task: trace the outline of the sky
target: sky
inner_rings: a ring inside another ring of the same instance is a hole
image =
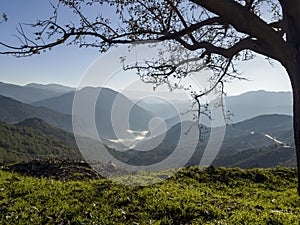
[[[78,86],[83,76],[90,66],[101,56],[104,61],[105,55],[97,50],[92,48],[86,49],[78,48],[75,46],[59,46],[48,52],[25,58],[16,58],[13,56],[8,56],[0,55],[0,81],[10,83],[24,85],[32,82],[45,84],[52,83],[56,83],[76,87]],[[243,76],[250,81],[242,81],[236,80],[226,84],[225,91],[230,95],[237,95],[248,91],[259,90],[263,89],[269,91],[290,91],[291,87],[285,69],[275,62],[272,67],[263,56],[259,56],[254,60],[240,63],[238,67]],[[16,43],[17,39],[12,35],[16,33],[16,28],[20,22],[29,23],[41,18],[47,18],[51,15],[52,11],[49,1],[41,0],[0,0],[0,14],[6,13],[8,17],[8,22],[0,23],[0,41],[7,43]],[[62,19],[67,20],[72,17],[72,13],[65,11],[61,15]],[[105,13],[113,15],[112,12],[103,12]],[[122,86],[122,83],[117,84]]]

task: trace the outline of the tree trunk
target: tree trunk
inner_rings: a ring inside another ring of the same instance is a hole
[[[298,177],[298,194],[300,197],[300,83],[298,83],[294,86],[297,86],[297,88],[293,88],[293,102],[294,100],[293,107],[293,117],[294,133],[295,147],[296,151],[297,163],[297,167],[298,173],[297,171]]]
[[[300,81],[296,82],[293,82],[293,117],[294,135],[295,145],[297,161],[297,165],[298,173],[297,171],[298,177],[298,194],[300,197]]]
[[[287,71],[291,82],[293,93],[293,119],[294,137],[296,153],[297,161],[298,187],[298,194],[300,197],[300,21],[300,7],[298,7],[300,0],[295,1],[285,0],[279,0],[282,7],[284,25],[286,33],[286,49],[281,50],[282,54],[280,55],[283,57],[280,61]]]
[[[290,70],[289,72],[288,70],[290,78],[293,92],[293,123],[294,137],[296,153],[297,160],[297,164],[298,184],[298,194],[300,197],[300,50],[297,50],[296,59],[293,64],[294,64],[294,68],[292,74]]]

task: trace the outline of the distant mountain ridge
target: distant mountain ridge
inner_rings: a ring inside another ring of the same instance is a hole
[[[42,84],[34,83],[30,83],[24,86],[25,87],[29,87],[36,88],[38,89],[51,91],[56,92],[61,94],[73,91],[77,90],[76,89],[72,87],[64,86],[66,85],[54,84]]]
[[[103,88],[85,87],[75,93],[73,92],[68,93],[52,98],[33,103],[37,106],[43,106],[59,112],[72,115],[72,111],[74,96],[80,96],[81,101],[79,103],[84,110],[82,112],[89,110],[93,110],[93,108],[86,109],[85,104],[90,102],[96,95],[97,99],[95,105],[95,120],[98,131],[103,138],[110,139],[116,139],[116,135],[115,131],[119,129],[122,131],[120,127],[113,127],[111,119],[113,110],[118,115],[114,118],[114,122],[118,124],[128,120],[129,125],[128,130],[148,131],[148,125],[150,121],[154,115],[137,105],[130,101],[127,97],[120,93],[108,88]],[[81,115],[73,115],[80,117],[81,121],[85,121],[87,119]],[[129,111],[129,118],[122,113],[126,113],[126,109],[130,110]],[[113,107],[120,107],[114,110]],[[114,102],[117,100],[117,103]]]
[[[51,88],[47,89],[36,88],[36,86],[30,86],[32,85],[27,86],[23,86],[11,84],[0,82],[0,95],[13,98],[14,99],[20,101],[24,103],[31,103],[45,99],[50,98],[61,95],[62,93],[61,91],[57,91]]]
[[[226,109],[232,114],[231,119],[232,123],[234,123],[265,114],[275,114],[273,113],[288,115],[292,115],[292,92],[276,92],[260,90],[256,91],[251,91],[235,96],[225,96]],[[24,86],[17,85],[0,82],[0,95],[7,96],[22,102],[47,107],[55,111],[71,114],[72,108],[72,94],[75,90],[75,88],[57,84],[43,84],[31,83]],[[152,101],[151,108],[144,107],[143,101],[137,104],[147,109],[150,113],[157,115],[157,112],[165,118],[170,115],[168,119],[175,116],[174,110],[169,107],[165,107],[165,103],[159,104]],[[190,105],[186,102],[182,102],[178,101],[175,105],[180,112],[186,111]],[[207,120],[203,121],[206,125],[210,125],[210,121]],[[93,88],[85,87],[81,89],[91,89]],[[138,97],[138,92],[134,95]],[[162,109],[167,110],[162,112]]]
[[[259,90],[257,91],[251,91],[235,96],[225,96],[224,100],[225,104],[225,110],[231,114],[230,118],[230,122],[234,124],[260,115],[269,114],[273,114],[292,115],[292,92],[275,92],[269,91]],[[142,99],[138,104],[149,110],[157,115],[157,116],[162,115],[163,118],[171,118],[176,116],[174,109],[169,103],[158,101],[152,101],[151,104],[146,105],[146,101],[145,103]],[[185,112],[190,109],[192,103],[181,101],[173,101],[175,107],[180,113]],[[201,117],[201,122],[209,127],[212,121],[206,117]],[[210,105],[212,110],[214,105],[212,102]],[[215,125],[219,126],[220,124]]]
[[[0,94],[0,120],[6,122],[12,123],[16,123],[24,120],[29,118],[36,117],[45,121],[50,124],[54,126],[62,129],[66,131],[72,131],[72,119],[70,115],[63,114],[49,109],[44,107],[39,107],[26,104],[8,97],[2,96]]]
[[[234,123],[248,119],[250,119],[256,116],[267,114],[277,114],[292,115],[292,92],[272,92],[261,90],[258,91],[252,91],[236,96],[231,96],[225,97],[226,109],[230,111],[234,115],[230,117],[233,123]]]

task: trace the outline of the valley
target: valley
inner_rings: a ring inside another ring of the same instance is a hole
[[[72,103],[75,95],[75,89],[63,86],[31,84],[24,86],[11,85],[2,83],[5,88],[0,91],[7,96],[0,96],[0,116],[2,133],[1,146],[2,163],[9,163],[38,158],[41,155],[61,158],[63,155],[67,158],[73,159],[82,157],[73,134],[72,123]],[[159,102],[154,99],[147,102],[140,101],[136,104],[125,96],[107,88],[96,88],[86,87],[76,93],[81,96],[83,102],[87,102],[91,97],[100,93],[95,108],[95,124],[103,145],[110,153],[123,162],[132,165],[148,165],[162,160],[172,153],[177,146],[180,135],[194,125],[194,121],[180,121],[180,107],[173,106],[166,102]],[[251,106],[259,115],[249,119],[250,112],[245,116],[245,106],[242,111],[235,111],[233,117],[243,119],[242,121],[228,124],[222,145],[212,165],[232,167],[237,166],[242,168],[287,166],[293,168],[296,164],[293,139],[292,118],[288,112],[290,105],[288,93],[277,93],[258,91],[244,94],[240,96],[227,97],[227,108],[231,107],[235,110],[243,101],[248,102],[249,112]],[[195,150],[191,158],[185,166],[198,165],[206,147],[212,128],[203,124],[199,136],[199,142],[195,144]],[[16,99],[22,99],[22,96],[30,96],[35,93],[30,89],[39,90],[39,96],[44,98],[29,104]],[[192,145],[193,136],[191,132],[180,144],[183,158],[187,148]],[[125,111],[117,111],[116,121],[109,121],[116,99]],[[94,146],[98,137],[83,131],[84,136],[88,139],[88,145]],[[261,103],[254,100],[267,98],[271,99],[263,108]],[[281,108],[287,114],[281,115],[270,109]],[[128,125],[124,124],[123,117],[124,113],[129,113]],[[150,120],[161,117],[153,126],[149,127]],[[83,127],[88,123],[86,118],[80,118]],[[53,145],[58,146],[56,151],[50,151]],[[271,114],[264,114],[267,106]],[[16,100],[10,97],[13,91]],[[49,97],[49,92],[57,94]],[[115,128],[113,124],[123,124]],[[185,105],[180,102],[181,108]],[[16,88],[20,92],[14,92]],[[40,148],[43,143],[44,149]],[[17,137],[22,139],[17,141]]]

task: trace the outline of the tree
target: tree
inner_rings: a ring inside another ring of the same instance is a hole
[[[168,77],[174,75],[181,78],[187,75],[190,71],[210,68],[214,72],[211,90],[219,85],[223,86],[224,80],[232,78],[239,78],[234,66],[238,60],[251,60],[257,53],[277,61],[285,68],[290,79],[293,91],[294,135],[298,168],[298,191],[300,195],[300,21],[300,0],[280,0],[276,1],[266,0],[153,0],[146,1],[137,0],[58,0],[58,5],[53,5],[54,15],[48,20],[38,21],[29,27],[34,28],[33,36],[26,34],[22,26],[19,30],[21,46],[12,46],[1,42],[2,47],[1,54],[11,54],[19,57],[37,54],[64,43],[77,45],[81,47],[96,47],[102,52],[107,51],[111,46],[139,41],[163,41],[174,54],[183,51],[190,55],[187,60],[179,56],[179,60],[170,59],[157,62],[148,62],[138,68],[150,69],[151,74],[147,73],[143,76],[149,75],[156,82],[167,82]],[[85,7],[97,7],[101,10],[115,9],[117,21],[111,21],[100,14],[94,17],[84,15]],[[60,23],[58,16],[60,7],[66,7],[72,10],[78,19],[69,23]],[[196,100],[207,92],[202,92],[194,95]],[[192,65],[187,69],[186,64]]]

